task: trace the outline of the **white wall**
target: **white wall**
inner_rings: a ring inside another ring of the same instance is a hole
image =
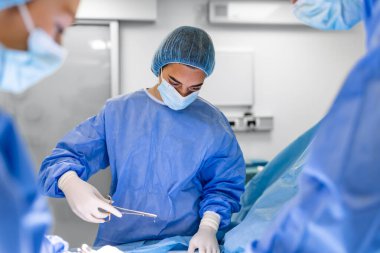
[[[122,24],[122,39],[121,43],[122,51],[122,92],[129,92],[146,87],[154,86],[156,79],[150,70],[151,60],[156,49],[165,36],[175,28],[181,25],[191,25],[203,28],[212,36],[216,48],[252,48],[255,52],[255,100],[254,111],[260,114],[268,113],[274,116],[275,123],[273,131],[269,133],[253,133],[237,134],[238,139],[246,158],[261,158],[270,159],[295,138],[314,124],[326,113],[346,75],[355,62],[364,52],[364,32],[361,26],[349,32],[323,32],[304,27],[297,27],[237,25],[212,25],[208,23],[207,8],[208,0],[158,0],[158,19],[156,23],[135,23],[127,22]],[[235,75],[239,73],[229,73]]]

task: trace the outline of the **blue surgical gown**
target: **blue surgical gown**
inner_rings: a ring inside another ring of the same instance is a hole
[[[100,225],[95,245],[99,246],[107,244],[116,245],[137,241],[160,239],[178,235],[193,235],[197,230],[200,219],[205,211],[213,211],[221,215],[221,229],[228,225],[232,214],[240,209],[239,199],[244,190],[245,166],[241,150],[227,120],[220,111],[200,97],[184,110],[174,111],[150,95],[146,89],[109,100],[99,114],[83,122],[65,136],[42,164],[39,176],[39,183],[44,193],[52,197],[65,197],[56,184],[61,175],[68,171],[75,171],[84,181],[100,170],[110,167],[112,176],[110,193],[116,206],[158,214],[157,219],[130,215],[122,218],[114,218],[109,222]]]
[[[38,193],[34,175],[33,167],[25,148],[24,144],[10,116],[0,110],[0,214],[1,218],[0,227],[0,253],[17,252],[21,252],[40,253],[41,247],[44,240],[44,235],[50,225],[51,219],[47,204],[42,195]]]
[[[304,168],[308,155],[318,124],[307,131],[295,140],[266,165],[264,170],[257,175],[246,185],[246,189],[241,201],[242,207],[239,213],[232,217],[232,222],[240,223],[225,234],[224,243],[224,253],[234,253],[243,252],[246,245],[254,239],[259,239],[274,222],[276,218],[277,214],[281,212],[296,194],[298,190],[297,178]]]
[[[380,99],[380,0],[365,0],[368,52],[352,70],[337,97],[332,107],[318,129],[311,149],[309,158],[300,177],[298,193],[286,210],[280,213],[275,223],[260,240],[255,240],[248,248],[248,252],[349,252],[364,253],[379,252],[380,246]]]

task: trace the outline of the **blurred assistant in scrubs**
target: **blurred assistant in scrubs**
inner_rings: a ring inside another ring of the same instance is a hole
[[[327,115],[320,124],[310,150],[309,157],[300,176],[298,193],[290,204],[279,215],[274,226],[259,240],[254,241],[249,247],[248,252],[361,252],[365,253],[378,252],[380,248],[379,236],[380,232],[380,136],[379,132],[380,116],[380,0],[363,0],[363,14],[367,35],[367,52],[350,73]],[[349,16],[352,10],[359,7],[356,1],[326,1],[314,1],[333,5],[348,6],[335,15]],[[335,7],[333,10],[326,9],[322,10],[328,14],[336,11]],[[305,1],[299,0],[300,5]],[[354,10],[351,14],[356,15]]]
[[[295,4],[293,11],[294,15],[305,24],[317,29],[328,30],[348,30],[358,23],[362,20],[363,8],[363,0],[292,0],[291,2]]]
[[[64,58],[64,52],[59,43],[63,30],[73,22],[79,0],[67,0],[63,1],[39,0],[30,1],[20,0],[0,0],[0,90],[18,93],[33,85],[39,80],[51,73],[60,66]],[[2,217],[0,225],[0,252],[58,252],[66,248],[65,243],[56,237],[44,237],[51,221],[46,201],[38,192],[33,171],[33,167],[22,140],[10,116],[0,109],[0,216]]]
[[[226,118],[217,108],[198,96],[199,91],[213,70],[215,54],[212,40],[206,32],[198,28],[185,26],[177,28],[162,43],[155,54],[151,69],[158,78],[158,83],[152,88],[139,91],[109,100],[99,114],[87,120],[66,135],[42,164],[39,179],[40,186],[47,195],[54,197],[65,197],[73,210],[78,216],[87,221],[101,223],[95,244],[99,246],[107,244],[116,245],[143,240],[160,239],[178,235],[194,235],[190,243],[189,253],[197,248],[202,252],[219,252],[218,243],[215,235],[218,229],[226,228],[230,222],[231,214],[240,210],[240,197],[244,190],[245,172],[245,165],[241,150]],[[115,206],[157,214],[156,220],[147,217],[131,216],[113,219],[109,222],[103,223],[107,214],[99,211],[107,202],[96,189],[86,182],[92,175],[109,166],[112,173],[112,183],[110,191]]]

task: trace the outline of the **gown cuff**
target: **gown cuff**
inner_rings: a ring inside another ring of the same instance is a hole
[[[65,187],[70,180],[74,178],[78,178],[78,174],[77,176],[76,172],[72,171],[69,171],[65,173],[59,178],[58,183],[58,188],[63,191],[65,190]]]
[[[210,227],[216,231],[218,231],[218,230],[220,223],[221,218],[220,215],[215,212],[211,211],[206,211],[204,214],[199,226],[206,226]]]

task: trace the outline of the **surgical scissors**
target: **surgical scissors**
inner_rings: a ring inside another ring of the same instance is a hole
[[[133,215],[142,216],[156,219],[158,216],[155,214],[144,212],[139,211],[135,210],[128,209],[116,206],[113,205],[113,207],[119,210],[122,214]],[[113,202],[112,197],[109,195],[108,194],[108,198],[110,202],[111,205]],[[108,219],[109,222],[111,219],[111,214],[109,214]]]

